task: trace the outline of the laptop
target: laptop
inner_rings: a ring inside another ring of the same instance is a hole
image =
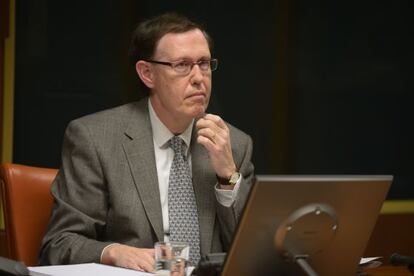
[[[258,175],[251,191],[222,270],[221,276],[243,275],[356,275],[359,263],[393,179],[390,175],[380,176],[376,175],[358,176],[292,176]]]

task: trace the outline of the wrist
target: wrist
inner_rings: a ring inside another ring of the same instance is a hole
[[[236,171],[232,172],[229,177],[221,177],[217,175],[217,179],[219,184],[222,186],[233,186],[236,184],[240,177],[240,173]]]
[[[107,265],[114,265],[115,263],[115,255],[114,250],[116,250],[116,247],[120,245],[119,243],[112,243],[114,244],[110,244],[103,249],[101,255],[101,263]]]
[[[222,168],[222,170],[218,171],[220,172],[216,171],[217,178],[225,179],[230,180],[230,179],[235,172],[237,172],[237,169],[234,163],[232,166],[226,168]]]

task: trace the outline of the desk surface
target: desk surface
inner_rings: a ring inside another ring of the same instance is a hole
[[[414,275],[410,272],[406,266],[379,266],[381,267],[366,269],[365,272],[366,272],[365,276],[410,276]]]
[[[94,264],[89,263],[89,264],[68,265],[54,266],[47,266],[29,267],[29,270],[32,271],[54,275],[58,274],[61,275],[112,275],[120,275],[124,276],[129,275],[153,275],[153,274],[134,271],[132,270],[98,264]],[[409,271],[407,267],[403,266],[379,266],[381,267],[365,269],[364,272],[366,273],[361,275],[368,276],[410,276],[414,275]]]

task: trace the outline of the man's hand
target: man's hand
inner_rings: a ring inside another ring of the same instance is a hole
[[[232,154],[230,139],[229,130],[226,124],[219,116],[211,114],[206,114],[197,121],[196,125],[198,137],[197,138],[197,142],[204,146],[207,150],[209,154],[211,164],[219,177],[227,179],[230,179],[231,175],[236,171],[236,168]]]
[[[155,249],[137,248],[125,245],[118,244],[114,244],[106,248],[103,253],[101,262],[104,264],[127,268],[136,270],[140,271],[151,272],[155,272],[155,257],[154,259]]]

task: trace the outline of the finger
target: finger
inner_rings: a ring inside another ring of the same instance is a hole
[[[155,270],[155,265],[153,264],[147,263],[149,262],[142,261],[140,265],[139,266],[144,270],[142,271],[149,272],[154,272]]]
[[[127,268],[136,270],[140,271],[153,272],[155,268],[155,263],[149,262],[146,260],[144,255],[142,255],[138,258],[134,258],[134,259],[129,261],[125,266]]]
[[[210,140],[214,142],[216,137],[220,135],[221,134],[219,134],[210,128],[205,128],[198,130],[197,134],[199,135],[197,136],[203,136],[210,139]]]
[[[212,118],[208,119],[205,117],[206,118],[201,118],[201,119],[197,121],[196,125],[197,129],[206,128],[210,128],[219,129],[220,127],[218,123],[213,119]]]
[[[210,128],[208,127],[212,124],[209,121],[203,118],[199,119],[196,123],[196,129],[198,130],[204,128]]]
[[[135,255],[137,259],[142,261],[141,264],[145,263],[147,268],[148,266],[152,267],[155,266],[155,251],[152,249],[142,249],[140,253]]]
[[[215,121],[203,118],[203,119],[198,120],[196,124],[197,128],[220,128],[218,124]]]
[[[153,257],[155,257],[155,249],[150,249],[144,248],[146,249],[141,249],[148,254]]]
[[[206,148],[208,152],[212,152],[216,151],[216,144],[210,139],[204,136],[198,136],[197,138],[197,142],[202,145]]]
[[[131,262],[126,263],[125,265],[121,265],[121,266],[126,268],[135,270],[140,271],[144,271],[144,270],[138,263],[130,261]]]
[[[154,254],[150,254],[149,257],[149,259],[147,261],[152,268],[155,267],[155,258]]]
[[[214,122],[219,128],[226,129],[227,127],[227,126],[224,121],[220,116],[212,114],[207,114],[203,117],[206,121],[207,120]]]
[[[211,122],[205,121],[200,123],[197,127],[197,134],[200,135],[204,136],[212,140],[212,141],[216,142],[217,140],[216,138],[220,137],[225,139],[227,135],[226,136],[227,131],[220,128],[213,122]],[[218,139],[221,140],[223,139]]]

